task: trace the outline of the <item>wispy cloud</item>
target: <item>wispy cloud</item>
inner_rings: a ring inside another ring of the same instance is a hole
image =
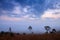
[[[10,17],[6,15],[2,15],[4,16],[0,16],[0,20],[12,21],[16,21],[23,20],[21,18],[11,17]]]
[[[13,9],[9,10],[6,10],[2,9],[0,13],[3,15],[0,16],[0,20],[4,20],[13,21],[21,21],[23,20],[28,21],[26,20],[32,21],[38,19],[38,17],[37,19],[35,14],[33,14],[32,10],[33,12],[33,8],[30,7],[32,6],[27,5],[23,7],[18,3],[13,1],[11,2],[14,6]],[[16,18],[16,16],[17,16],[17,17]]]
[[[44,11],[43,15],[41,15],[41,18],[46,19],[46,18],[55,19],[60,19],[60,1],[58,0],[59,1],[55,0],[56,1],[53,0],[54,2],[55,3],[51,2],[52,5],[50,6],[54,8],[48,8],[48,9]]]
[[[60,18],[60,9],[48,9],[48,11],[47,9],[41,17],[44,19],[47,18],[58,19]]]
[[[19,17],[14,17],[14,15],[11,16],[13,17],[7,16],[9,15],[4,15],[0,16],[0,20],[12,21],[33,21],[39,18],[36,18],[36,16],[32,14],[33,15],[27,15]]]
[[[19,4],[18,6],[14,6],[13,10],[12,8],[12,13],[15,14],[22,14],[22,12],[21,8],[22,8]]]

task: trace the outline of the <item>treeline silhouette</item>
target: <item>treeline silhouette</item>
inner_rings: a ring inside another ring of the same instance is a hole
[[[54,27],[53,29],[49,26],[44,26],[44,27],[46,31],[44,34],[33,34],[35,33],[31,30],[33,29],[32,26],[30,26],[27,28],[30,32],[30,34],[26,34],[24,31],[22,34],[18,33],[13,33],[11,27],[9,27],[9,32],[7,32],[1,31],[0,34],[0,40],[60,40],[60,31],[56,31],[56,29]],[[51,31],[50,32],[50,30],[51,30]]]
[[[57,33],[60,33],[60,31],[55,31],[57,30],[53,28],[52,30],[50,26],[44,26],[45,30],[46,30],[45,34]],[[12,31],[11,27],[9,27],[9,32],[6,32],[2,31],[1,30],[0,35],[4,35],[5,33],[5,35],[9,34],[10,36],[14,36],[14,33]],[[30,34],[34,34],[35,33],[31,30],[33,29],[32,26],[29,26],[28,29],[30,32]],[[20,33],[15,33],[15,34],[20,35]],[[26,35],[26,33],[23,33],[23,35]],[[53,31],[50,31],[51,30]]]

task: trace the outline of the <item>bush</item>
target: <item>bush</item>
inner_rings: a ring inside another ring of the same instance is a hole
[[[4,30],[3,32],[2,30],[0,34],[4,34]]]
[[[9,32],[5,32],[5,35],[9,34]]]
[[[26,35],[26,33],[23,33],[23,35]]]
[[[3,31],[1,31],[0,36],[2,37],[5,32]]]
[[[13,37],[14,35],[14,33],[10,33],[10,36]]]
[[[20,35],[18,32],[17,35]]]

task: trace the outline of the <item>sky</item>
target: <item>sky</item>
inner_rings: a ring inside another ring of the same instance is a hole
[[[44,33],[46,31],[44,27],[45,26],[50,26],[52,30],[54,27],[56,30],[60,30],[60,0],[0,0],[0,31],[9,31],[9,27],[11,27],[12,31],[12,32],[16,32],[23,33],[23,32],[28,33],[30,32],[28,28],[30,26],[32,26],[32,32],[37,33]]]

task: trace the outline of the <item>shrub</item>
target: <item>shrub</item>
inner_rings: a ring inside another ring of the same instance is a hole
[[[4,34],[4,31],[1,31],[1,34]]]
[[[9,32],[5,32],[5,35],[9,34]]]
[[[4,33],[4,31],[1,31],[0,36],[2,37]]]
[[[23,35],[26,35],[26,33],[23,33]]]
[[[10,35],[12,38],[14,35],[14,33],[11,32]]]
[[[17,35],[20,35],[18,32]]]

